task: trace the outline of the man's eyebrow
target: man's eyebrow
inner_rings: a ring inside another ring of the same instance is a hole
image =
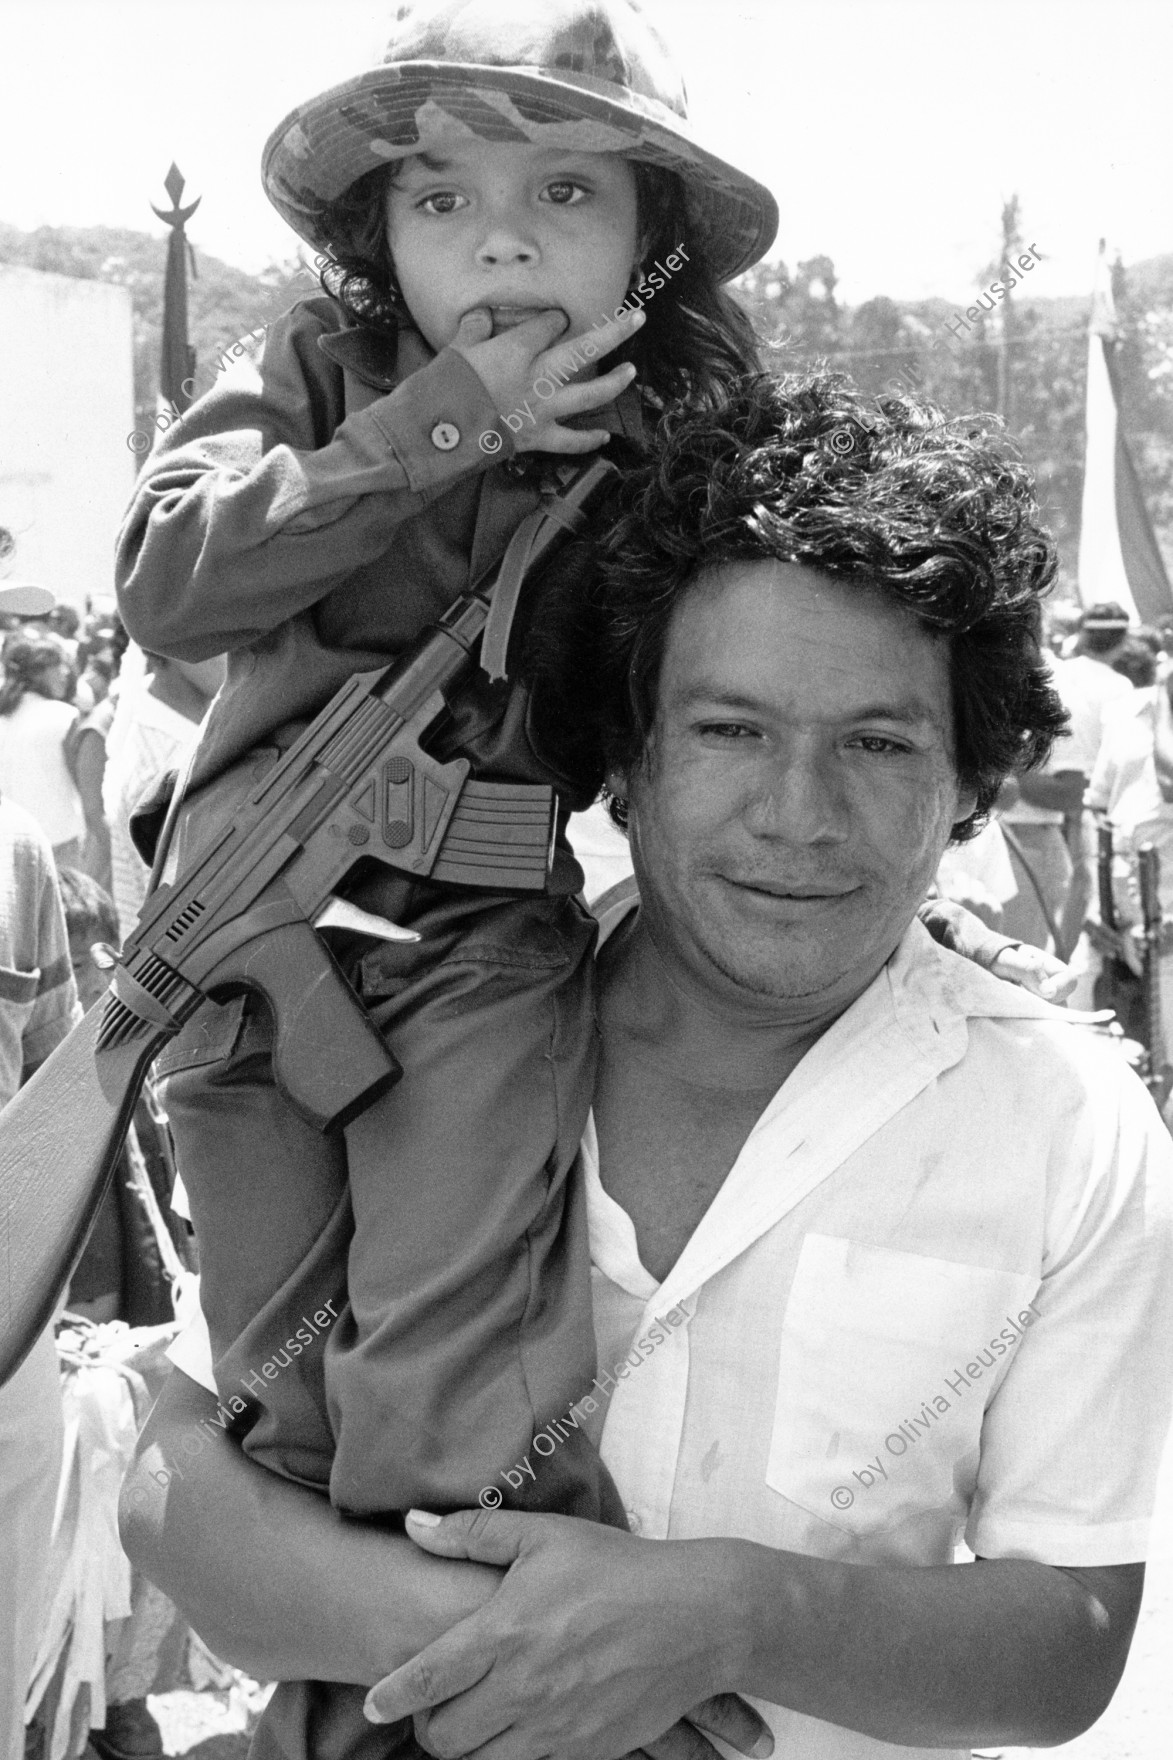
[[[836,718],[844,721],[883,720],[907,726],[930,724],[936,719],[927,707],[913,700],[901,702],[879,701],[851,708]],[[728,710],[757,713],[771,713],[772,705],[764,700],[737,692],[707,686],[701,683],[682,693],[681,701],[687,708],[700,704]]]

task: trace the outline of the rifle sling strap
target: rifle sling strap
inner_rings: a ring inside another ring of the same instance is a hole
[[[548,519],[572,534],[585,522],[583,514],[559,497],[546,497],[540,506],[519,524],[504,554],[497,577],[482,638],[481,666],[491,682],[507,679],[510,638],[521,595],[531,563],[536,537]]]

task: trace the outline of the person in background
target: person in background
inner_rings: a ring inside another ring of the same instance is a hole
[[[58,602],[53,607],[44,620],[48,628],[60,638],[68,650],[71,661],[76,662],[79,648],[80,615],[74,607],[68,603]]]
[[[1114,844],[1113,895],[1121,928],[1116,933],[1104,927],[1096,912],[1088,928],[1093,948],[1101,955],[1118,955],[1139,975],[1142,957],[1134,931],[1142,922],[1137,857],[1143,845],[1152,843],[1160,860],[1159,895],[1163,917],[1173,916],[1173,677],[1169,676],[1147,688],[1131,690],[1124,704],[1113,707],[1087,793],[1088,809],[1107,818],[1112,827]],[[1162,1024],[1166,1050],[1173,1044],[1173,949],[1163,949],[1158,972]],[[1173,1115],[1166,1107],[1167,1123]]]
[[[171,1248],[178,1248],[180,1224],[163,1240],[174,1169],[164,1121],[158,1120],[146,1094],[138,1107],[112,1182],[69,1286],[67,1310],[97,1324],[119,1319],[131,1327],[159,1327],[175,1320],[169,1265],[175,1266]],[[141,1760],[164,1753],[161,1731],[145,1700],[158,1668],[160,1649],[179,1617],[172,1603],[135,1571],[131,1591],[131,1615],[115,1625],[107,1624],[106,1716],[104,1726],[90,1731],[89,1742],[103,1760]],[[95,942],[118,943],[118,925],[113,900],[89,875],[67,868],[59,873],[73,971],[81,1007],[88,1011],[106,990],[110,976],[91,957]],[[165,1178],[157,1180],[161,1163]]]
[[[81,716],[73,741],[73,766],[86,820],[86,838],[82,867],[108,894],[113,892],[112,858],[110,830],[105,811],[104,783],[107,760],[107,743],[117,706],[117,690],[111,689],[129,642],[120,619],[107,640],[94,639],[86,656],[85,669],[78,691]],[[88,709],[81,704],[81,687],[87,682]],[[120,939],[116,926],[112,939],[116,942]]]
[[[67,701],[73,682],[72,666],[60,638],[50,634],[34,635],[18,633],[10,638],[4,653],[4,681],[0,689],[0,791],[34,817],[47,836],[59,865],[79,865],[86,822],[82,801],[71,767],[71,741],[78,719],[77,710]]]
[[[1137,632],[1125,640],[1111,662],[1111,669],[1126,679],[1136,689],[1147,689],[1156,682],[1158,669],[1157,650]],[[1123,695],[1109,700],[1113,703],[1123,702]]]
[[[63,1441],[61,1397],[52,1327],[48,1327],[0,1395],[0,1760],[19,1760],[23,1754],[25,1693],[35,1658]],[[52,854],[46,835],[26,810],[0,796],[0,1105],[7,1105],[22,1083],[65,1037],[80,1016],[63,911]]]
[[[1070,734],[1057,744],[1051,760],[1054,769],[1080,774],[1084,789],[1093,775],[1109,719],[1117,708],[1129,702],[1133,689],[1153,683],[1141,630],[1131,630],[1126,610],[1116,603],[1106,602],[1090,607],[1082,616],[1072,655],[1055,665],[1055,685],[1070,715]],[[1061,829],[1072,871],[1057,919],[1056,951],[1064,960],[1072,958],[1095,894],[1096,841],[1094,823],[1081,798],[1077,809],[1073,789]]]
[[[181,769],[195,741],[201,720],[225,678],[224,656],[201,661],[181,661],[146,653],[146,673],[124,686],[108,726],[102,794],[105,820],[109,828],[113,895],[123,938],[132,930],[145,900],[149,871],[134,845],[129,830],[130,812],[167,771]]]

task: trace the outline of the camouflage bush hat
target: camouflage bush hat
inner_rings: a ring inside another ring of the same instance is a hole
[[[760,258],[773,242],[779,218],[769,190],[696,144],[688,126],[685,89],[662,40],[636,0],[411,0],[401,6],[382,64],[297,107],[274,131],[263,150],[262,175],[267,195],[291,226],[316,250],[328,244],[319,227],[320,210],[367,172],[410,155],[473,139],[625,154],[679,175],[684,186],[693,236],[721,281],[729,280]]]

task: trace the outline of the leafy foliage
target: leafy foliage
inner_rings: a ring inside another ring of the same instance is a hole
[[[873,394],[922,393],[952,415],[1000,409],[1000,331],[984,311],[970,330],[956,324],[960,311],[941,300],[899,303],[881,295],[851,309],[837,304],[834,265],[822,256],[799,264],[793,278],[783,262],[757,265],[736,286],[761,333],[775,344],[769,359],[780,368],[800,369],[818,363],[844,370]],[[1008,350],[1011,430],[1036,478],[1045,518],[1056,538],[1061,556],[1060,594],[1074,596],[1082,485],[1089,299],[1030,299],[1024,288],[1014,303]],[[1121,328],[1120,364],[1124,426],[1168,570],[1173,577],[1173,256],[1116,269],[1114,291]],[[1003,252],[1013,246],[1020,224],[1014,201],[1003,212]],[[980,271],[974,286],[985,289],[1000,270],[996,260]]]
[[[736,289],[759,329],[773,344],[767,356],[778,368],[800,368],[818,363],[841,368],[874,394],[898,395],[915,388],[953,414],[999,409],[999,329],[984,312],[970,331],[954,335],[946,327],[959,312],[942,299],[902,303],[880,295],[852,309],[839,302],[834,262],[824,254],[798,263],[793,274],[781,261],[758,265],[741,278]],[[1026,283],[1016,292],[1008,350],[1011,428],[1038,481],[1043,510],[1060,547],[1063,590],[1073,595],[1083,470],[1088,300],[1033,299]],[[1120,359],[1124,424],[1167,566],[1173,575],[1173,255],[1116,270],[1114,291],[1122,332]],[[30,233],[0,223],[0,260],[58,274],[113,282],[129,287],[133,297],[136,425],[146,428],[156,412],[166,239],[122,228],[42,228]],[[273,263],[257,276],[198,251],[188,285],[190,337],[196,351],[196,393],[206,390],[226,349],[316,289],[316,278],[299,262]],[[1017,202],[1012,199],[1002,213],[1001,252],[1012,246],[1021,229]],[[999,270],[996,260],[978,272],[974,287],[986,288]]]

